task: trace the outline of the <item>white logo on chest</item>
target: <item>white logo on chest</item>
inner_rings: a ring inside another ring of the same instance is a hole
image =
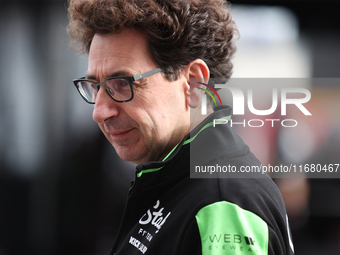
[[[150,223],[157,228],[156,232],[154,233],[157,233],[165,222],[171,213],[170,211],[165,217],[163,217],[163,213],[164,207],[161,208],[157,211],[156,211],[160,205],[160,201],[158,199],[156,203],[156,205],[152,207],[154,208],[152,209],[156,209],[151,212],[150,208],[141,218],[138,222],[142,225],[146,225]]]

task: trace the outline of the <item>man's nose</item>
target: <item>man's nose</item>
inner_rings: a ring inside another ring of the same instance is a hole
[[[119,103],[115,101],[109,95],[106,91],[104,87],[100,86],[100,88],[97,94],[96,101],[94,106],[93,115],[93,119],[98,123],[103,123],[111,118],[116,117],[119,113],[118,109],[118,105]]]

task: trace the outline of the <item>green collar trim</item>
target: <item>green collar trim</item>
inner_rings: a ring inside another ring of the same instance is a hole
[[[149,169],[143,170],[137,174],[137,176],[138,178],[142,176],[143,173],[148,173],[157,171],[163,168],[165,166],[163,166],[159,168]]]
[[[148,173],[157,171],[163,168],[164,166],[161,167],[152,169],[149,169],[143,170],[137,174],[137,177],[142,177],[140,176],[144,173]],[[163,162],[168,158],[177,147],[180,144],[177,144],[168,154],[162,161]]]
[[[197,133],[196,135],[184,141],[183,145],[185,145],[191,143],[198,135],[201,132],[207,128],[212,126],[215,125],[222,124],[226,124],[225,121],[226,120],[231,120],[231,115],[227,116],[226,116],[212,122],[208,123],[201,128]],[[142,176],[142,174],[146,173],[155,172],[163,168],[165,166],[162,166],[162,167],[150,169],[146,169],[141,171],[142,172],[137,173],[137,176],[138,178]],[[178,146],[180,144],[177,144],[168,154],[162,161],[163,162],[169,157]]]
[[[225,121],[226,120],[230,121],[229,120],[231,119],[231,115],[225,117],[212,121],[214,122],[207,123],[202,129],[197,132],[197,134],[189,139],[188,139],[182,144],[185,145],[191,142],[197,137],[199,133],[203,131],[205,129],[211,126],[218,124],[226,124]]]
[[[162,161],[163,162],[168,158],[177,147],[179,144],[179,142],[168,154]]]

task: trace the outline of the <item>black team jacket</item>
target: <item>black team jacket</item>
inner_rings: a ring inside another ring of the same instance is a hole
[[[251,254],[275,254],[279,255],[294,254],[285,208],[281,195],[276,185],[267,174],[257,173],[240,173],[245,169],[255,165],[254,169],[261,169],[261,163],[257,160],[234,130],[227,122],[231,114],[231,107],[222,107],[209,116],[175,147],[162,162],[150,162],[137,166],[136,177],[132,187],[129,191],[128,198],[122,222],[111,254],[121,255],[146,254],[153,254],[157,255],[172,254],[186,255],[193,254],[213,255],[228,254],[246,255]]]

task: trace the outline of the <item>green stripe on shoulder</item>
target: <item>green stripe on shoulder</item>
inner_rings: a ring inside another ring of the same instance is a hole
[[[237,255],[246,255],[251,254],[264,255],[268,255],[268,248],[269,232],[267,224],[263,219],[251,211],[245,210],[235,204],[224,201],[220,201],[204,207],[197,213],[196,217],[202,244],[202,255],[220,255],[224,254]]]

